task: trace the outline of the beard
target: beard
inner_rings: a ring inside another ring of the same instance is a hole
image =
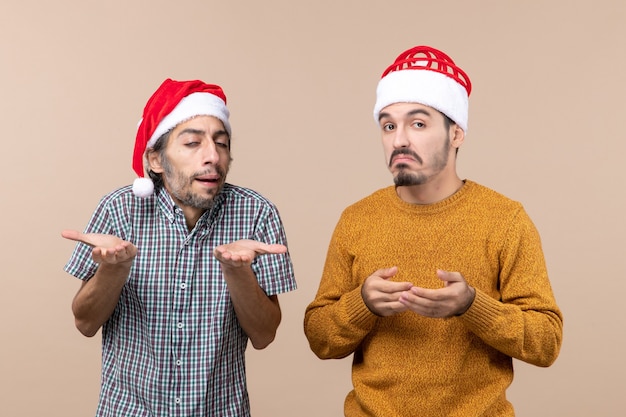
[[[163,153],[162,160],[163,175],[169,185],[169,192],[181,203],[186,206],[206,210],[213,208],[215,196],[220,193],[223,188],[224,180],[226,176],[225,170],[216,165],[214,171],[219,174],[221,183],[214,195],[209,194],[203,195],[192,192],[192,186],[194,178],[212,173],[212,170],[206,170],[202,172],[198,172],[188,176],[180,172],[175,172],[167,157]]]
[[[442,148],[437,153],[433,155],[432,162],[432,174],[428,175],[421,172],[417,173],[409,171],[409,165],[402,163],[397,165],[396,167],[399,171],[394,178],[394,182],[395,186],[408,186],[421,185],[427,182],[432,177],[444,170],[447,165],[450,149],[450,136],[448,134]],[[391,156],[389,165],[391,166],[394,157],[400,154],[404,154],[411,155],[421,166],[423,163],[423,159],[413,151],[409,149],[402,148],[394,151]]]
[[[406,171],[407,166],[403,164],[397,166],[400,170],[394,178],[394,182],[395,186],[407,186],[420,185],[425,183],[428,178],[425,174],[421,173],[418,174]]]

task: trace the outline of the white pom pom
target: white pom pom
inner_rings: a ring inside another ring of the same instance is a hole
[[[152,181],[148,178],[136,178],[133,183],[132,190],[135,195],[139,197],[144,198],[148,197],[153,194],[154,189],[154,185]]]

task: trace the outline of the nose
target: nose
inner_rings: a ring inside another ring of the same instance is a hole
[[[202,161],[203,165],[214,165],[218,163],[220,158],[215,143],[210,140],[205,142],[205,146],[203,146],[202,157]]]
[[[401,148],[408,147],[410,143],[409,144],[408,136],[405,131],[405,130],[399,127],[395,130],[393,138],[393,147],[396,149]]]

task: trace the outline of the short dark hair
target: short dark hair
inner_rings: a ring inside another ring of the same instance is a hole
[[[456,121],[455,123],[450,117],[443,113],[441,113],[443,117],[444,121],[444,126],[447,131],[454,125],[456,125]],[[459,148],[456,148],[455,153],[456,154],[458,154]]]
[[[155,152],[159,154],[162,160],[164,156],[164,152],[171,133],[171,129],[158,138],[153,146],[149,148],[149,152]],[[148,171],[148,175],[154,184],[155,189],[163,188],[163,181],[162,174],[154,172],[149,167]]]

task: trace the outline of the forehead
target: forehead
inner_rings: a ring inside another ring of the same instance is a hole
[[[398,119],[402,118],[418,116],[426,118],[433,118],[442,117],[439,111],[429,106],[419,103],[400,102],[392,104],[383,108],[380,112],[379,118],[382,120],[384,118]]]
[[[199,115],[178,124],[172,131],[175,135],[177,132],[181,132],[187,129],[199,130],[204,131],[211,133],[218,131],[225,131],[225,128],[221,120],[213,116],[203,115]]]

